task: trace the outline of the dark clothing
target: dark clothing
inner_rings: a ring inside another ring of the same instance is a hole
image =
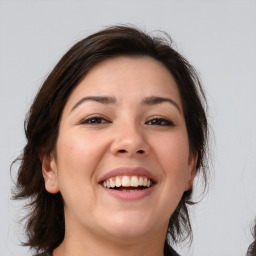
[[[165,256],[180,256],[175,250],[169,247],[167,250],[165,248],[164,255]]]
[[[175,251],[173,249],[171,256],[180,256],[180,254],[179,254]],[[164,256],[168,256],[170,255],[166,255]]]

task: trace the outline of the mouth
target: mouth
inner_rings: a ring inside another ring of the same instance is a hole
[[[140,167],[121,167],[114,169],[100,177],[98,181],[99,185],[107,191],[112,195],[120,199],[139,199],[144,197],[148,195],[152,192],[154,188],[157,183],[157,177],[151,172],[144,168]]]
[[[139,176],[131,175],[133,176],[128,176],[124,175],[126,176],[117,176],[108,178],[100,183],[105,188],[113,190],[116,190],[124,192],[136,192],[136,191],[148,189],[154,185],[155,183],[153,180],[145,176]]]

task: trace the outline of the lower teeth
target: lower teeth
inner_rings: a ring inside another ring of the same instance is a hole
[[[136,187],[132,188],[126,187],[121,187],[117,188],[111,188],[117,190],[124,192],[136,192],[137,191],[146,189],[148,187]]]

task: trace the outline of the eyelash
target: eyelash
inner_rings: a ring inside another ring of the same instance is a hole
[[[168,120],[164,118],[154,117],[156,118],[153,118],[150,120],[146,122],[146,124],[160,126],[174,126],[173,122]],[[160,123],[162,124],[159,124]]]
[[[100,116],[91,116],[81,121],[80,124],[98,125],[106,123],[112,123],[105,118]],[[164,118],[159,117],[155,117],[145,122],[146,125],[165,126],[174,126],[173,122],[168,120]]]
[[[92,116],[90,117],[89,117],[85,119],[84,119],[79,123],[82,124],[97,125],[105,123],[107,123],[111,122],[106,119],[100,116]],[[101,122],[98,122],[99,121]]]

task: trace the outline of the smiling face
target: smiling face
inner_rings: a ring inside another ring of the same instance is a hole
[[[118,241],[124,240],[154,237],[163,240],[166,234],[170,217],[176,208],[185,190],[190,189],[195,172],[196,156],[191,155],[189,148],[188,138],[181,101],[176,83],[169,71],[160,63],[148,57],[116,57],[97,64],[85,77],[72,92],[63,111],[59,128],[59,133],[54,155],[43,157],[43,173],[47,191],[51,193],[61,192],[64,202],[66,233],[94,235]]]

